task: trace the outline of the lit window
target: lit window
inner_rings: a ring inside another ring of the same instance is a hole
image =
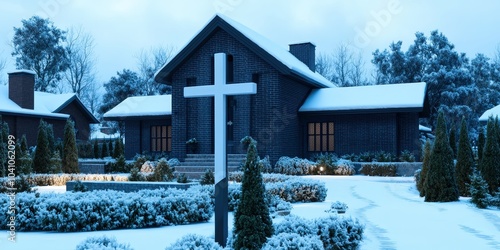
[[[172,127],[170,126],[151,126],[151,151],[154,152],[170,152],[171,150],[172,134]]]
[[[317,123],[308,123],[307,129],[308,131],[308,151],[313,152],[330,152],[334,151],[334,122],[319,122]]]

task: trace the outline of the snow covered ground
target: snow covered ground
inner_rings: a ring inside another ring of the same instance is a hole
[[[378,249],[500,249],[500,211],[495,209],[478,210],[465,198],[461,198],[459,202],[445,203],[426,203],[419,197],[412,177],[322,176],[305,177],[324,181],[328,189],[328,195],[326,201],[321,203],[305,203],[295,204],[291,213],[306,218],[313,218],[326,216],[325,211],[331,203],[338,200],[347,203],[349,208],[344,216],[351,216],[357,218],[365,224],[365,238],[361,248],[369,250]],[[7,242],[7,232],[2,232],[6,236],[0,238],[0,249],[14,249],[24,250],[41,249],[62,250],[75,249],[76,245],[88,237],[105,235],[115,236],[120,243],[129,243],[135,250],[148,250],[163,249],[185,234],[194,233],[202,235],[213,236],[213,218],[210,222],[180,226],[174,226],[146,229],[133,229],[106,231],[70,233],[44,232],[18,232],[18,238],[16,243]],[[54,191],[59,192],[64,191],[64,187],[40,187],[40,192]],[[229,225],[232,229],[233,217],[230,213]]]

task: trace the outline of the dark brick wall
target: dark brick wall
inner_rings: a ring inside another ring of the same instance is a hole
[[[14,73],[9,73],[9,98],[21,107],[27,109],[34,109],[34,91],[35,75],[29,73],[19,72]]]
[[[70,115],[75,124],[75,129],[77,130],[76,137],[77,140],[86,141],[90,140],[90,123],[86,115],[82,109],[77,103],[76,101],[73,101],[60,111],[59,113],[68,114]]]
[[[151,134],[150,127],[154,125],[171,125],[171,118],[166,118],[162,119],[158,119],[136,120],[125,120],[125,159],[131,159],[137,154],[143,153],[144,151],[151,152],[151,146],[150,142]]]
[[[38,132],[38,127],[41,119],[36,117],[16,116],[2,114],[3,121],[7,122],[9,126],[9,133],[15,136],[19,141],[23,135],[26,135],[28,146],[35,146],[36,144]],[[43,118],[46,123],[53,124],[54,136],[56,140],[59,138],[62,140],[64,136],[64,132],[65,120],[60,120]]]
[[[384,114],[356,114],[334,115],[303,115],[304,120],[303,125],[303,145],[304,155],[308,157],[315,153],[307,152],[307,132],[306,127],[308,122],[314,122],[333,121],[335,126],[335,152],[339,155],[354,153],[356,154],[369,151],[379,151],[381,150],[395,154],[399,154],[403,150],[409,150],[413,152],[418,156],[420,145],[418,142],[419,137],[418,128],[418,114],[414,113],[388,113]]]
[[[315,71],[315,45],[309,42],[305,42],[307,43],[291,44],[289,46],[289,51],[297,58],[305,64],[313,71]]]
[[[199,153],[213,153],[213,98],[205,98],[185,99],[182,94],[188,78],[196,78],[196,85],[203,85],[212,84],[212,66],[213,54],[223,52],[234,57],[234,82],[239,83],[252,81],[252,74],[258,74],[257,96],[235,96],[236,103],[233,130],[234,145],[232,150],[236,153],[243,151],[239,145],[239,140],[246,135],[250,135],[258,140],[267,136],[261,127],[265,124],[268,128],[274,114],[266,111],[279,107],[279,73],[270,65],[224,31],[219,30],[200,48],[182,64],[180,68],[171,75],[173,84],[172,93],[173,98],[172,102],[173,145],[174,150],[172,156],[183,159],[186,153],[186,147],[185,142],[190,138],[196,138],[199,142]],[[260,151],[261,156],[266,153]]]

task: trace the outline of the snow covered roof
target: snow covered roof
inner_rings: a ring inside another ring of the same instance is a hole
[[[486,111],[480,116],[479,121],[482,122],[487,122],[490,116],[494,118],[498,116],[500,119],[500,105],[497,106],[493,107],[493,108]]]
[[[432,132],[432,129],[428,127],[421,125],[419,125],[419,131],[424,132]]]
[[[420,82],[418,83],[390,84],[391,85],[378,85],[349,87],[314,89],[307,98],[299,110],[300,112],[334,111],[367,110],[394,109],[403,109],[401,108],[411,109],[415,108],[422,109],[424,106],[424,102],[426,94],[426,82]]]
[[[7,73],[10,74],[25,73],[36,75],[36,72],[31,70],[25,69],[20,69],[18,70],[14,70]]]
[[[103,115],[104,118],[122,118],[140,116],[153,116],[172,115],[172,110],[171,108],[172,104],[172,100],[171,95],[158,95],[154,96],[144,96],[130,97],[126,99],[110,110]]]
[[[309,83],[319,87],[336,87],[336,85],[328,80],[318,73],[312,71],[302,62],[293,55],[285,48],[280,46],[245,26],[221,14],[217,14],[172,60],[164,65],[155,75],[155,80],[158,82],[167,83],[166,79],[173,70],[189,55],[200,45],[202,45],[204,40],[217,28],[221,28],[234,35],[236,39],[244,40],[243,44],[247,45],[251,49],[262,51],[271,57],[282,66],[276,66],[285,73],[289,73],[294,74],[304,79]]]
[[[34,93],[34,109],[28,109],[22,108],[9,98],[9,94],[8,86],[2,85],[0,88],[0,112],[10,113],[17,114],[26,115],[41,116],[66,119],[70,116],[67,114],[53,113],[58,111],[61,107],[73,98],[76,94],[55,94],[36,91]]]

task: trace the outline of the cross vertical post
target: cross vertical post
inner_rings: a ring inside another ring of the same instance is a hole
[[[257,90],[257,86],[254,82],[233,84],[226,84],[226,53],[216,53],[214,57],[214,85],[207,85],[188,87],[184,88],[184,98],[207,97],[214,96],[214,130],[215,150],[214,154],[215,164],[215,241],[223,247],[227,246],[226,245],[228,234],[228,183],[227,172],[226,129],[227,124],[226,121],[226,96],[233,95],[256,94]]]

